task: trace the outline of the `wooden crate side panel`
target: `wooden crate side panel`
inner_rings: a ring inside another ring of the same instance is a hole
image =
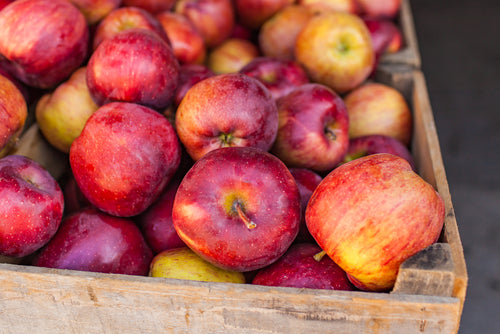
[[[373,293],[281,288],[235,284],[206,283],[121,275],[106,275],[1,264],[0,285],[0,318],[3,334],[24,332],[27,327],[37,329],[37,333],[164,333],[327,333],[455,333],[460,300],[454,298],[395,295]]]

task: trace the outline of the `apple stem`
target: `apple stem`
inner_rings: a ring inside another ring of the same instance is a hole
[[[333,131],[330,127],[326,127],[325,130],[325,134],[329,140],[335,141],[337,138],[337,134],[336,136],[334,129]]]
[[[314,255],[313,258],[318,262],[320,262],[322,259],[326,254],[326,253],[323,249],[322,251]]]
[[[240,218],[244,223],[248,229],[252,229],[256,227],[257,225],[247,216],[243,210],[242,205],[240,201],[235,201],[234,205],[233,203],[233,208],[237,211],[238,215]]]

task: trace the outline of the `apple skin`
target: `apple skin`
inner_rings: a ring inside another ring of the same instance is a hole
[[[156,255],[151,262],[149,276],[154,277],[161,277],[175,279],[179,279],[210,282],[239,283],[245,284],[245,277],[242,273],[219,268],[203,259],[190,249],[185,246],[166,250]]]
[[[190,63],[202,64],[205,62],[207,52],[205,43],[202,35],[187,17],[178,13],[167,11],[159,13],[155,16],[162,26],[168,37],[175,56],[181,64],[192,64]]]
[[[16,0],[0,0],[0,10],[1,10],[9,4],[13,2],[14,1]]]
[[[315,15],[306,24],[297,36],[295,47],[295,58],[305,69],[311,80],[328,86],[338,93],[343,94],[362,84],[371,74],[375,65],[375,55],[369,31],[361,18],[356,15],[342,12],[335,12],[331,11]]]
[[[302,6],[306,6],[312,9],[317,12],[319,12],[331,10],[345,12],[353,14],[358,14],[359,10],[356,0],[297,0],[296,3]]]
[[[88,207],[65,217],[58,231],[46,246],[42,248],[32,261],[33,266],[96,272],[147,276],[149,269],[149,265],[153,257],[152,251],[146,243],[139,229],[131,219],[111,216],[92,207]]]
[[[295,49],[296,39],[300,31],[315,13],[307,7],[291,4],[278,11],[274,15],[264,22],[258,32],[258,43],[261,53],[265,56],[285,60],[295,60]]]
[[[413,117],[410,109],[404,97],[399,91],[392,87],[381,83],[372,82],[368,82],[352,90],[343,98],[348,111],[350,124],[349,127],[349,137],[354,138],[367,135],[378,134],[393,137],[401,141],[404,145],[408,146],[411,140],[413,124]]]
[[[87,66],[87,84],[90,92],[95,102],[100,105],[115,101],[129,102],[143,105],[159,111],[168,106],[171,102],[178,83],[179,69],[179,64],[170,46],[155,33],[145,29],[133,28],[121,32],[110,38],[103,41],[91,56]]]
[[[291,173],[294,178],[299,189],[300,196],[301,200],[301,219],[299,233],[293,243],[316,243],[314,239],[307,229],[305,218],[305,213],[309,199],[316,188],[323,179],[320,175],[309,169],[303,168],[289,168]]]
[[[412,155],[408,148],[398,140],[392,137],[381,135],[368,135],[355,138],[349,140],[349,147],[342,163],[345,163],[364,156],[379,153],[390,153],[401,157],[407,160],[414,171],[416,171],[415,163]]]
[[[343,270],[327,256],[323,256],[318,262],[313,256],[323,251],[316,244],[306,243],[298,243],[292,245],[282,257],[270,265],[258,271],[251,284],[270,286],[334,290],[351,291],[357,290],[349,280],[344,270]]]
[[[389,291],[393,286],[401,263],[409,257],[437,241],[443,226],[445,211],[443,199],[433,187],[412,170],[411,166],[405,159],[391,154],[380,153],[359,158],[338,167],[327,175],[313,193],[306,210],[306,224],[311,234],[327,255],[345,271],[353,284],[360,289],[371,291]]]
[[[358,13],[365,17],[374,18],[395,19],[399,12],[401,5],[401,0],[376,0],[378,1],[370,0],[356,0],[358,7]]]
[[[176,108],[180,103],[189,89],[195,84],[203,80],[215,75],[216,74],[205,65],[201,64],[184,64],[180,66],[180,67],[178,84],[174,95],[174,99],[173,103]]]
[[[175,131],[166,118],[156,111],[137,104],[121,102],[112,102],[101,107],[90,116],[81,134],[72,144],[69,154],[70,165],[75,179],[84,196],[97,208],[109,214],[122,217],[139,215],[157,199],[178,168],[180,161],[180,146]]]
[[[82,13],[90,26],[98,23],[110,13],[117,8],[122,4],[122,0],[69,0],[69,2],[73,3]]]
[[[24,96],[12,80],[7,77],[0,74],[0,119],[2,120],[0,123],[0,158],[7,154],[14,145],[16,141],[19,137],[23,129],[28,115],[27,104]]]
[[[33,160],[21,155],[8,155],[0,160],[0,254],[5,256],[22,257],[32,254],[46,244],[53,237],[60,225],[64,209],[64,198],[63,193],[58,183],[43,167]]]
[[[105,40],[114,36],[118,33],[129,29],[140,28],[154,32],[164,40],[167,44],[171,43],[163,27],[155,16],[143,9],[135,7],[119,7],[111,12],[99,22],[94,31],[92,43],[93,51]]]
[[[296,167],[307,168],[320,173],[329,171],[337,166],[347,152],[349,141],[349,120],[347,110],[342,98],[327,86],[317,83],[308,83],[297,88],[287,95],[277,100],[277,105],[279,117],[279,123],[278,132],[271,152],[277,156],[289,167]]]
[[[281,9],[289,5],[293,4],[296,0],[234,0],[234,5],[237,21],[244,26],[252,30],[258,30],[262,25],[266,21]]]
[[[172,216],[172,211],[174,199],[181,180],[180,176],[171,180],[157,201],[151,205],[141,214],[135,218],[135,220],[142,232],[146,241],[156,255],[157,254],[165,250],[185,246],[184,242],[179,237],[173,225]]]
[[[187,17],[199,31],[203,37],[207,48],[212,48],[220,44],[230,36],[233,30],[236,21],[235,12],[232,0],[177,0],[173,11],[181,14]]]
[[[209,51],[207,59],[207,67],[217,74],[230,73],[234,73],[239,71],[246,65],[254,59],[260,56],[260,52],[256,44],[249,40],[238,38],[228,38],[219,45]]]
[[[58,85],[56,89],[45,94],[37,101],[35,112],[36,120],[41,132],[50,144],[59,150],[65,153],[69,153],[70,147],[75,138],[79,136],[89,116],[98,109],[98,106],[93,100],[86,83],[86,75],[87,71],[86,67],[81,67],[72,74],[68,80]]]
[[[244,66],[239,72],[257,79],[262,82],[271,93],[274,99],[276,100],[286,95],[296,88],[304,84],[309,83],[309,79],[304,69],[296,62],[292,60],[285,60],[269,57],[256,57]]]
[[[70,170],[60,182],[64,197],[64,212],[63,216],[67,216],[73,213],[81,210],[92,205],[88,200],[83,194],[78,186]]]
[[[254,147],[267,151],[271,148],[276,137],[278,126],[278,114],[276,104],[269,90],[258,80],[240,73],[229,73],[216,75],[201,81],[194,85],[187,92],[177,109],[176,118],[176,127],[177,133],[188,154],[196,161],[209,151],[219,148],[229,146]]]
[[[245,272],[262,268],[270,264],[283,255],[298,234],[300,222],[300,194],[294,179],[286,166],[277,158],[269,153],[256,148],[246,147],[226,147],[211,151],[198,160],[186,174],[180,185],[175,198],[172,215],[174,226],[182,240],[196,253],[207,261],[223,269]]]
[[[362,18],[367,27],[370,32],[373,47],[376,54],[379,57],[386,53],[393,53],[401,50],[402,46],[402,34],[400,29],[393,21],[386,19]]]
[[[123,6],[129,6],[141,8],[153,14],[157,14],[165,11],[169,11],[173,9],[176,2],[176,0],[123,0],[122,2]]]
[[[8,61],[10,73],[22,82],[30,86],[43,89],[51,88],[64,80],[88,58],[89,31],[85,17],[74,5],[65,0],[17,0],[0,11],[0,57]]]

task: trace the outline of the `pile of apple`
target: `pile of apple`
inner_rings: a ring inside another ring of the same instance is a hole
[[[389,291],[393,285],[401,262],[438,240],[444,219],[444,204],[438,193],[416,173],[409,147],[412,134],[412,116],[406,101],[396,89],[371,80],[380,55],[400,49],[402,37],[395,22],[401,1],[397,0],[13,0],[0,2],[0,150],[0,255],[23,258],[25,264],[64,269],[202,280],[326,289]],[[67,154],[70,169],[63,179],[55,180],[44,167],[30,158],[8,153],[25,126],[28,113],[32,108],[41,133],[53,147]]]

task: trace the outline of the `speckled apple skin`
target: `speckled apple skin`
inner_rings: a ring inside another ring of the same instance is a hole
[[[298,243],[291,246],[283,256],[271,265],[260,270],[253,279],[252,284],[271,286],[335,290],[342,290],[351,291],[356,289],[349,280],[346,274],[332,259],[327,256],[323,256],[318,262],[313,256],[323,251],[316,244],[308,243]]]
[[[65,218],[55,236],[35,257],[32,263],[34,266],[97,272],[136,275],[147,275],[153,255],[152,251],[146,243],[139,229],[131,219],[111,216],[91,207],[74,213]]]
[[[277,260],[289,247],[297,235],[300,221],[300,194],[292,175],[283,163],[273,155],[255,148],[230,147],[213,150],[196,162],[182,181],[174,201],[173,214],[174,226],[182,240],[201,257],[221,268],[243,272],[262,268]],[[248,229],[238,216],[228,210],[226,205],[230,199],[242,200],[244,210],[249,218],[257,225],[254,229]]]
[[[445,211],[443,199],[433,187],[412,170],[411,166],[405,159],[391,154],[379,153],[356,159],[336,168],[322,180],[311,197],[306,212],[306,222],[308,229],[319,245],[349,276],[359,289],[374,291],[387,291],[393,287],[400,264],[409,257],[437,241],[443,227]]]
[[[19,257],[27,256],[45,245],[56,232],[60,224],[64,209],[64,200],[63,193],[58,183],[46,170],[33,160],[19,155],[10,155],[0,159],[0,254],[8,256]]]
[[[103,211],[116,216],[133,216],[141,213],[156,200],[179,166],[180,160],[180,146],[175,131],[166,118],[159,113],[146,107],[131,103],[113,102],[100,107],[88,120],[81,134],[72,144],[69,155],[70,164],[75,180],[85,197],[94,205]]]
[[[26,101],[22,93],[10,79],[0,74],[0,153],[0,157],[4,156],[11,147],[22,131],[28,114]]]
[[[317,83],[308,83],[297,88],[277,101],[279,119],[278,132],[274,143],[271,152],[279,157],[287,166],[292,167],[308,168],[316,172],[327,172],[334,168],[343,158],[348,149],[349,139],[349,121],[347,109],[341,97],[328,87]],[[327,125],[335,134],[335,138],[329,136],[324,132]]]
[[[9,5],[0,12],[0,54],[11,62],[9,69],[15,77],[29,86],[46,89],[51,88],[66,78],[81,65],[88,55],[89,31],[85,17],[77,8],[68,1],[60,0],[18,0]]]
[[[176,129],[180,140],[193,160],[197,160],[209,151],[226,146],[253,147],[266,151],[270,149],[276,137],[278,126],[278,114],[276,104],[269,90],[258,80],[241,73],[229,73],[216,75],[201,81],[190,88],[186,93],[177,110],[176,117]],[[232,138],[229,143],[224,142],[220,137],[228,133]]]

